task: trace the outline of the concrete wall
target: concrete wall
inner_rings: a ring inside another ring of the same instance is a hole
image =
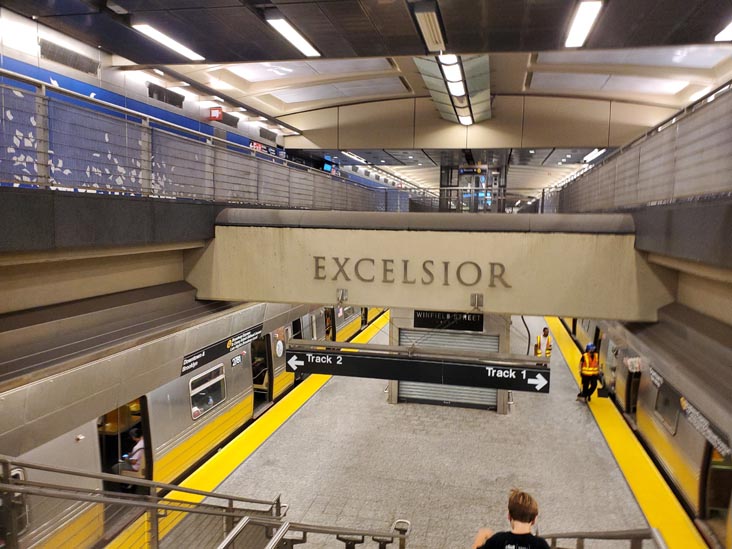
[[[256,300],[279,302],[336,303],[338,289],[346,289],[350,304],[452,311],[471,311],[471,293],[483,294],[485,312],[654,321],[658,308],[673,301],[676,289],[676,277],[663,267],[649,264],[634,248],[634,235],[597,234],[401,231],[217,226],[215,239],[203,249],[186,252],[186,280],[198,289],[198,297],[203,299]]]

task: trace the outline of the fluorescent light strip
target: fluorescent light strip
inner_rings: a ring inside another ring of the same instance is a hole
[[[464,125],[468,126],[473,124],[473,120],[471,116],[458,116],[459,120],[462,125]]]
[[[445,49],[445,41],[442,35],[440,24],[437,12],[437,5],[433,2],[419,2],[413,4],[414,14],[425,44],[429,52],[437,52]]]
[[[567,39],[565,43],[565,47],[581,47],[584,43],[602,7],[602,1],[585,1],[580,3],[573,19]]]
[[[290,23],[280,16],[268,16],[266,19],[269,24],[303,54],[307,57],[320,57],[321,55]]]
[[[172,50],[193,61],[201,61],[205,59],[204,57],[195,52],[168,36],[149,25],[145,24],[135,24],[133,28]]]
[[[447,81],[455,82],[462,81],[463,77],[461,69],[459,64],[445,65],[444,63],[442,66],[443,73]]]
[[[596,148],[591,152],[589,153],[583,158],[584,163],[585,162],[590,162],[596,158],[602,155],[606,150],[607,149],[602,149],[600,150]]]
[[[446,84],[450,94],[454,96],[463,96],[466,94],[464,85],[462,81],[454,82],[447,81]]]
[[[715,36],[715,41],[728,41],[732,40],[732,23],[730,23],[721,31]]]

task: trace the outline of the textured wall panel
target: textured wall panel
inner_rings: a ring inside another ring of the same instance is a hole
[[[698,110],[678,123],[678,131],[677,152],[675,162],[676,175],[673,193],[676,199],[696,195],[732,191],[732,94],[727,94]]]
[[[644,203],[671,200],[673,187],[674,173],[674,159],[675,155],[677,126],[673,125],[640,143],[639,172],[637,183],[637,202]]]

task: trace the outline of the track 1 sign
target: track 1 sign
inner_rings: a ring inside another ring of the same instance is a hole
[[[486,362],[460,362],[454,359],[444,360],[394,356],[364,352],[310,351],[288,351],[286,353],[287,370],[291,372],[324,374],[441,384],[503,389],[536,393],[548,393],[550,386],[550,369],[542,367],[524,367],[508,366]]]

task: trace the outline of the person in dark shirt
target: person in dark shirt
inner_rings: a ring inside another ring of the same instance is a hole
[[[531,528],[534,524],[538,515],[538,504],[531,495],[514,488],[510,493],[508,503],[508,518],[512,530],[494,533],[491,529],[485,528],[478,531],[472,549],[549,549],[548,543],[542,538],[535,536],[531,533]]]

